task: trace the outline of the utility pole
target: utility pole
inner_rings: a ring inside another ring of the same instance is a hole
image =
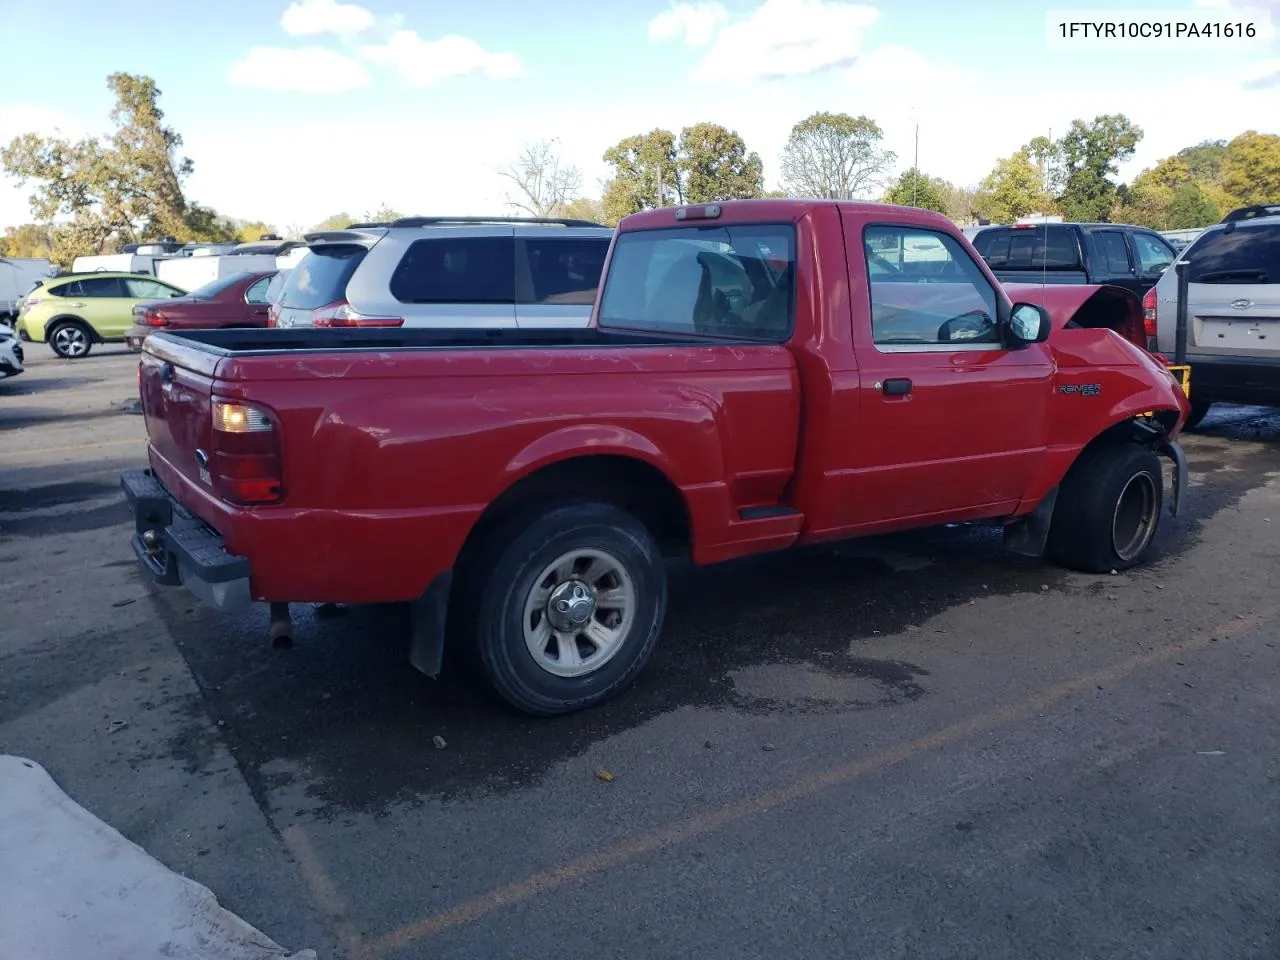
[[[913,165],[913,194],[912,205],[915,206],[917,201],[918,185],[920,173],[918,166],[919,126],[917,119],[915,126],[915,139]]]

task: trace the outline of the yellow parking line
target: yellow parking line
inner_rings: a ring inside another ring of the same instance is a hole
[[[359,955],[363,960],[372,960],[426,938],[468,923],[496,911],[622,865],[646,854],[708,834],[721,828],[906,761],[918,755],[988,731],[1010,721],[1040,713],[1070,697],[1124,677],[1143,668],[1155,666],[1208,646],[1213,640],[1226,640],[1252,631],[1275,616],[1280,607],[1228,621],[1186,641],[1166,645],[1050,687],[1018,703],[966,719],[863,760],[854,761],[812,774],[794,782],[702,813],[583,856],[559,868],[542,872],[464,901],[451,908],[402,927],[369,942]]]
[[[361,938],[358,930],[350,918],[349,910],[315,852],[305,832],[297,824],[281,829],[280,835],[286,847],[298,865],[301,875],[308,886],[317,905],[328,915],[347,957],[358,957],[361,950]]]

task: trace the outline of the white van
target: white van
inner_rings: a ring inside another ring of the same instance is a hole
[[[55,275],[58,272],[50,260],[41,258],[6,258],[0,258],[0,324],[12,328],[22,303],[26,295],[38,281]]]

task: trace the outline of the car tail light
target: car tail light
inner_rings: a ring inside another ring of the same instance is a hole
[[[273,417],[262,409],[249,404],[214,399],[212,407],[213,454],[209,462],[211,481],[225,501],[242,505],[274,504],[284,498],[284,487],[278,431]]]
[[[36,297],[28,297],[24,302],[24,306],[27,310],[33,308],[41,302],[40,298]]]
[[[1145,335],[1149,338],[1155,338],[1157,334],[1157,304],[1156,289],[1152,286],[1144,295],[1142,301]]]
[[[140,311],[138,315],[139,320],[142,325],[159,327],[164,326],[169,324],[169,319],[162,314],[159,310],[147,308]]]
[[[273,328],[277,327],[280,310],[280,306],[278,302],[273,302],[268,306],[267,328]]]
[[[336,327],[401,327],[404,322],[404,317],[372,317],[360,314],[353,310],[345,300],[340,300],[313,311],[312,320],[314,326],[327,328]]]

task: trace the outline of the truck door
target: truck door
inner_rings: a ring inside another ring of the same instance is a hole
[[[1111,284],[1130,290],[1141,297],[1147,287],[1139,278],[1133,257],[1126,241],[1125,233],[1119,230],[1093,230],[1089,235],[1092,242],[1092,269],[1094,282]]]
[[[856,446],[855,466],[846,489],[845,524],[851,527],[893,526],[908,520],[948,519],[972,511],[990,515],[1018,503],[1046,445],[1046,406],[1051,388],[1052,360],[1043,344],[1012,351],[1001,344],[996,322],[1000,295],[963,245],[948,233],[912,224],[846,222],[853,305],[854,339],[861,384],[860,418],[850,442]]]

